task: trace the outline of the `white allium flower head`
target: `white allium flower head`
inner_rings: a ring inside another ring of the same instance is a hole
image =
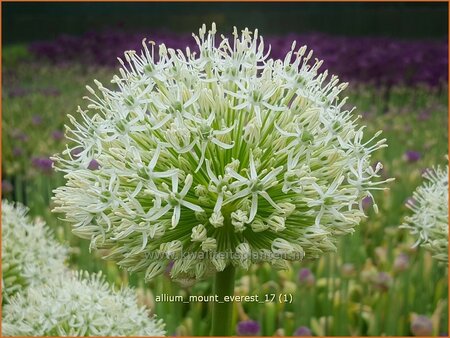
[[[412,199],[408,200],[406,206],[413,211],[412,215],[405,217],[405,222],[400,228],[409,229],[411,233],[417,237],[416,246],[420,244],[431,252],[436,259],[444,262],[448,262],[448,177],[449,173],[447,164],[445,169],[439,167],[427,170],[423,173],[424,182],[414,191]]]
[[[286,261],[317,257],[324,252],[334,250],[337,237],[352,232],[363,217],[362,199],[381,187],[386,181],[377,180],[382,165],[372,168],[372,152],[385,146],[385,139],[366,138],[351,111],[344,109],[345,100],[337,97],[347,85],[325,72],[317,73],[322,61],[310,62],[313,53],[293,43],[284,60],[270,60],[262,37],[246,29],[239,34],[235,28],[231,40],[223,36],[219,40],[214,23],[208,32],[204,25],[195,37],[199,51],[169,49],[162,43],[156,51],[153,41],[148,48],[144,39],[142,52],[127,51],[118,76],[114,76],[115,89],[108,89],[96,80],[97,90],[87,87],[90,94],[87,110],[79,109],[79,117],[70,117],[73,126],[67,128],[68,138],[74,142],[56,160],[58,169],[66,173],[67,184],[55,191],[56,212],[64,213],[77,235],[90,239],[92,248],[111,248],[110,258],[132,271],[146,270],[147,280],[159,274],[173,261],[172,276],[177,279],[199,278],[232,264],[246,268],[254,261],[268,261],[279,267],[286,267]],[[89,170],[88,165],[94,158],[100,165],[99,170]]]
[[[12,297],[10,304],[6,305],[3,311],[2,332],[4,336],[161,336],[165,335],[163,320],[151,317],[145,307],[139,307],[136,302],[136,296],[133,290],[129,288],[123,288],[117,291],[113,290],[105,281],[101,273],[90,275],[86,272],[71,273],[67,272],[39,286],[27,289],[25,292]]]
[[[14,206],[14,204],[5,200],[2,203],[2,295],[7,302],[11,296],[17,292],[22,292],[27,286],[35,286],[62,273],[66,268],[64,263],[67,257],[68,253],[66,248],[57,242],[49,228],[43,221],[39,220],[32,221],[27,215],[28,209],[19,203]]]

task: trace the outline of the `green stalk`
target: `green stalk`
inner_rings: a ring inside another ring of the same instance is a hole
[[[234,303],[228,299],[228,301],[224,301],[225,296],[234,296],[235,270],[234,265],[230,264],[222,271],[216,273],[214,283],[214,295],[218,295],[218,302],[214,302],[213,306],[212,321],[212,329],[211,336],[232,336],[232,329],[233,307]]]

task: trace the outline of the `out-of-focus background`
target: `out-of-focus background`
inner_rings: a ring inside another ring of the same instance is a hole
[[[52,39],[62,33],[76,35],[107,28],[116,27],[129,32],[138,31],[144,32],[163,29],[179,33],[188,33],[203,23],[214,21],[225,32],[230,31],[233,26],[242,27],[257,28],[266,34],[277,34],[319,32],[350,36],[378,36],[408,38],[445,38],[447,34],[447,3],[387,3],[383,4],[371,3],[280,3],[181,3],[81,3],[74,4],[66,3],[37,3],[28,4],[12,3],[3,5],[3,15],[4,43],[27,42],[39,39]]]
[[[59,240],[71,246],[71,267],[91,271],[103,270],[111,283],[134,285],[139,300],[166,321],[168,335],[208,335],[210,327],[210,303],[181,304],[154,301],[157,294],[207,295],[211,293],[211,281],[203,281],[185,289],[163,276],[146,285],[141,274],[129,275],[110,262],[101,259],[101,253],[88,253],[89,242],[72,236],[70,227],[52,213],[52,189],[63,184],[65,178],[53,171],[50,156],[65,149],[64,124],[68,122],[66,114],[73,114],[87,92],[84,86],[96,79],[107,83],[117,71],[117,58],[126,50],[139,48],[144,37],[174,48],[196,47],[190,32],[197,32],[202,23],[216,22],[219,32],[229,36],[233,27],[257,29],[272,46],[271,58],[282,58],[294,40],[313,49],[317,58],[324,59],[322,70],[328,69],[350,83],[347,92],[349,107],[356,106],[355,114],[360,114],[369,134],[382,129],[390,147],[377,153],[374,162],[381,161],[385,164],[383,176],[397,178],[388,191],[375,194],[380,213],[374,214],[371,199],[364,200],[368,216],[353,235],[343,238],[337,251],[318,260],[293,264],[289,271],[278,272],[265,265],[251,267],[249,272],[239,272],[235,293],[242,295],[280,293],[293,295],[293,303],[237,303],[235,324],[252,319],[258,331],[249,334],[274,335],[403,335],[448,335],[448,297],[447,268],[439,264],[422,248],[411,248],[416,239],[398,228],[409,211],[404,205],[421,180],[422,172],[436,164],[445,165],[448,139],[448,4],[443,3],[79,3],[2,3],[2,198],[26,203],[32,216],[43,218],[54,230]]]

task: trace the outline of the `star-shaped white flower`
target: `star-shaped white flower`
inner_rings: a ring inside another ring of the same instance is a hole
[[[172,177],[172,188],[170,191],[166,185],[165,185],[167,192],[158,190],[154,188],[150,189],[155,195],[168,202],[165,206],[155,212],[149,219],[149,221],[153,221],[158,219],[165,215],[169,211],[173,208],[172,223],[172,228],[175,228],[179,222],[181,214],[181,206],[183,206],[194,211],[200,212],[204,211],[201,207],[186,200],[185,199],[191,186],[193,182],[193,178],[192,175],[187,175],[183,189],[178,193],[178,186],[179,180],[177,174]]]
[[[273,207],[278,210],[279,208],[277,204],[272,199],[266,190],[278,183],[276,179],[277,175],[283,170],[283,166],[273,169],[262,178],[258,176],[264,175],[267,171],[266,169],[262,171],[260,175],[256,172],[256,167],[253,155],[250,155],[249,175],[248,179],[244,177],[231,168],[227,166],[227,173],[237,180],[230,185],[231,188],[239,188],[245,186],[245,188],[239,191],[225,201],[224,204],[227,204],[238,199],[251,195],[252,198],[250,212],[248,219],[248,223],[252,222],[257,212],[258,204],[258,197],[261,196]]]

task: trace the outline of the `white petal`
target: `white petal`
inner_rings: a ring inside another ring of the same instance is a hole
[[[261,192],[258,192],[266,201],[270,203],[272,207],[273,207],[279,211],[282,211],[282,207],[281,209],[272,199],[268,193],[264,191],[259,191]]]
[[[234,142],[233,140],[232,144],[227,144],[222,142],[215,138],[212,138],[211,141],[215,144],[224,149],[230,149],[234,147]]]
[[[252,196],[252,201],[248,223],[252,222],[255,217],[255,216],[257,212],[258,204],[258,195],[257,193],[253,193]]]
[[[168,204],[161,209],[160,209],[155,213],[150,216],[151,217],[146,218],[147,221],[154,221],[158,219],[167,213],[172,207],[170,204]]]
[[[279,131],[282,136],[289,137],[296,137],[298,136],[294,133],[287,132],[281,129],[275,121],[274,124],[275,128]]]
[[[154,130],[155,130],[160,128],[168,122],[172,117],[172,116],[168,114],[169,115],[167,115],[160,121],[149,129]]]
[[[237,180],[243,182],[247,182],[248,180],[239,174],[229,167],[227,167],[226,170],[228,174]]]
[[[238,110],[242,109],[248,106],[248,102],[246,101],[234,107],[231,107],[231,109]]]
[[[223,193],[220,193],[217,198],[217,200],[214,208],[214,212],[218,212],[221,208],[223,203]]]
[[[210,162],[208,159],[205,160],[206,164],[206,168],[208,175],[212,182],[216,184],[216,185],[219,184],[219,180],[218,179],[211,169]]]
[[[174,210],[172,218],[172,228],[175,228],[177,225],[179,221],[181,213],[181,209],[180,205],[176,205],[174,208]]]
[[[178,175],[176,175],[172,177],[172,191],[173,193],[177,193],[178,191]]]
[[[266,184],[271,181],[276,179],[276,176],[283,170],[283,166],[282,166],[273,170],[264,177],[261,181],[261,183],[265,185]]]
[[[180,193],[180,194],[182,197],[186,196],[186,195],[190,188],[193,182],[193,178],[190,174],[186,177],[184,186]]]
[[[149,164],[148,167],[150,170],[151,171],[153,171],[159,158],[160,153],[160,149],[159,144],[156,149],[152,159]]]
[[[183,108],[186,108],[193,104],[198,99],[200,95],[200,91],[195,91],[193,96],[187,101],[184,103]]]
[[[250,178],[253,179],[257,179],[258,177],[256,170],[254,159],[252,154],[250,154]]]
[[[200,168],[201,168],[203,163],[205,159],[205,156],[207,145],[206,141],[205,143],[201,144],[201,156],[199,160],[197,168],[196,167],[195,172],[198,172]]]
[[[178,170],[176,169],[172,169],[167,171],[161,172],[156,172],[152,173],[152,176],[156,178],[166,178],[171,177],[178,174]]]
[[[205,210],[201,208],[201,207],[190,202],[183,200],[179,202],[181,203],[180,204],[194,211],[201,212]]]
[[[235,200],[246,196],[250,194],[251,192],[250,188],[247,188],[240,191],[229,198],[226,199],[223,204],[227,204]]]

